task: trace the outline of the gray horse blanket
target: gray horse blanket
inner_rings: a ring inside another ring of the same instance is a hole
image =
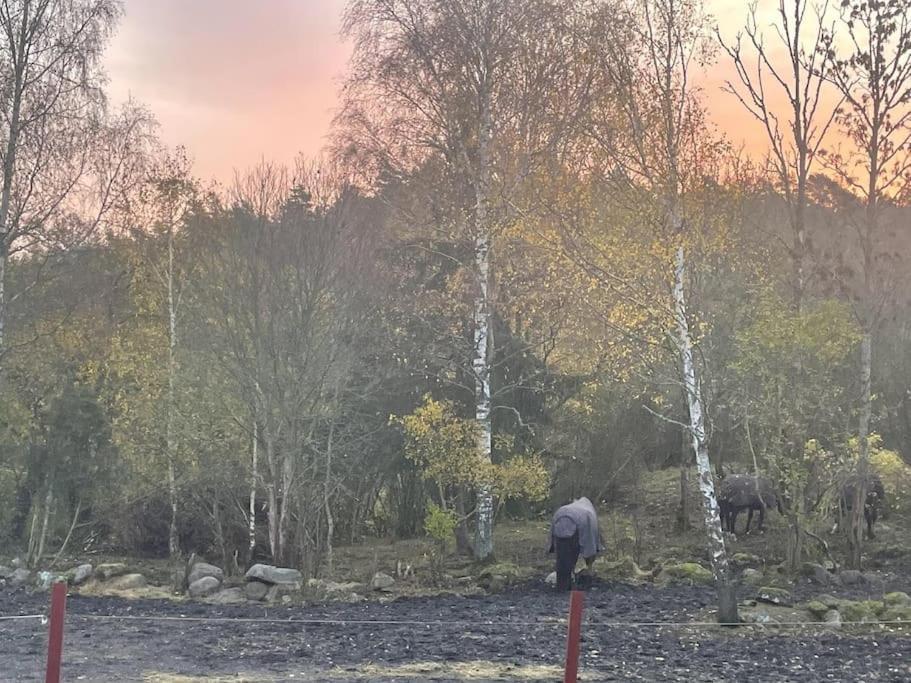
[[[550,546],[549,552],[554,552],[554,538],[571,538],[577,531],[579,535],[580,553],[586,559],[592,558],[602,550],[601,537],[595,508],[588,498],[583,497],[559,508],[555,513],[552,520]]]

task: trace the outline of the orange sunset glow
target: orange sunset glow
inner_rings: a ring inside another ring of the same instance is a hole
[[[161,125],[161,136],[168,145],[186,145],[196,163],[197,174],[229,182],[235,169],[247,167],[263,159],[287,163],[299,153],[315,156],[326,142],[350,48],[340,37],[341,19],[347,0],[198,0],[124,0],[125,14],[107,57],[111,96],[116,102],[131,96],[149,107]],[[713,119],[734,144],[761,155],[765,145],[763,134],[746,116],[739,103],[720,88],[732,73],[723,55],[701,77],[701,86]],[[727,39],[732,37],[745,21],[748,6],[744,0],[708,0],[706,7]],[[778,3],[766,0],[759,3],[760,19],[768,23]]]

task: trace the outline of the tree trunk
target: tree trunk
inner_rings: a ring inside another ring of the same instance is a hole
[[[871,370],[872,366],[872,335],[869,330],[864,330],[861,341],[861,361],[860,365],[861,385],[861,401],[858,424],[858,444],[859,456],[857,466],[857,485],[855,486],[849,530],[849,565],[857,570],[861,567],[864,532],[864,505],[866,500],[869,469],[869,431],[872,414]]]
[[[680,469],[679,473],[680,493],[676,524],[678,531],[684,532],[690,529],[689,492],[687,457],[688,444],[686,442],[686,433],[682,431],[681,436]]]
[[[266,456],[270,474],[267,490],[268,502],[268,524],[270,552],[273,562],[277,562],[279,555],[279,527],[278,478],[276,470],[273,438],[267,429],[264,435],[266,451]]]
[[[167,285],[169,333],[168,360],[168,383],[166,433],[166,442],[170,509],[169,532],[169,555],[172,559],[180,557],[178,529],[178,495],[176,483],[175,465],[176,457],[175,420],[175,360],[177,340],[177,325],[174,292],[174,261],[173,228],[168,234],[168,262]]]
[[[324,484],[323,497],[324,512],[326,516],[326,564],[329,578],[333,577],[334,571],[333,544],[334,532],[334,520],[331,507],[331,486],[332,456],[333,440],[335,428],[335,422],[334,418],[331,424],[327,441],[326,458],[326,471]],[[336,390],[336,399],[339,394]]]
[[[249,502],[248,537],[248,565],[252,565],[254,557],[256,542],[256,497],[258,461],[258,423],[254,418],[253,423],[251,476]]]
[[[490,159],[491,125],[490,95],[486,83],[482,83],[481,114],[478,148],[478,176],[475,188],[475,265],[477,284],[474,318],[474,332],[473,367],[476,389],[476,418],[479,434],[479,455],[486,463],[491,462],[492,441],[490,368],[493,344],[491,325],[490,280],[490,243],[491,237],[488,212],[490,184]],[[489,483],[482,482],[477,493],[477,520],[476,539],[474,551],[476,560],[485,561],[493,554],[493,498]]]
[[[277,560],[282,563],[287,563],[288,543],[288,529],[290,521],[290,502],[293,474],[292,456],[286,447],[282,454],[281,485],[281,492],[280,510],[278,519]]]
[[[684,248],[678,247],[674,292],[675,300],[675,314],[678,336],[678,345],[681,354],[685,387],[689,409],[691,434],[695,453],[704,508],[704,517],[711,557],[712,568],[719,600],[717,616],[720,623],[735,623],[739,621],[735,588],[731,580],[711,466],[707,449],[702,402],[693,356],[693,352],[688,327],[684,294]]]
[[[53,490],[51,478],[48,477],[47,489],[44,506],[42,524],[40,534],[37,541],[37,546],[33,560],[33,565],[37,565],[44,553],[50,517],[50,512],[53,501]]]

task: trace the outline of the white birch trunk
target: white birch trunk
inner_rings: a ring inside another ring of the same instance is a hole
[[[718,620],[723,623],[734,623],[738,622],[736,595],[731,581],[718,504],[716,498],[712,470],[707,449],[702,400],[694,362],[692,345],[688,327],[684,294],[684,251],[680,246],[677,251],[674,292],[675,304],[675,318],[678,335],[678,345],[681,355],[685,388],[690,416],[690,431],[696,456],[700,490],[702,494],[705,524],[711,557],[712,568],[719,599]]]
[[[255,551],[256,541],[256,525],[255,521],[257,477],[258,463],[258,423],[254,418],[253,425],[252,452],[251,475],[249,502],[248,537],[248,563],[252,566]]]
[[[490,290],[490,231],[488,211],[490,184],[490,154],[491,130],[489,93],[483,83],[478,156],[478,176],[475,188],[476,201],[475,212],[475,264],[477,287],[474,316],[474,344],[472,364],[476,387],[476,418],[479,436],[479,455],[485,463],[491,462],[492,444],[491,399],[491,388],[490,384],[492,348]],[[481,562],[493,554],[492,528],[493,524],[493,498],[489,484],[483,481],[477,492],[477,523],[475,549],[475,558]]]
[[[168,232],[168,261],[167,284],[169,332],[168,347],[168,385],[166,431],[166,442],[170,509],[169,534],[169,555],[172,559],[179,557],[180,553],[177,524],[178,514],[178,496],[175,469],[176,452],[175,429],[175,362],[177,339],[177,315],[175,301],[173,227]]]

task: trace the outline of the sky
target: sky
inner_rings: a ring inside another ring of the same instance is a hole
[[[326,142],[350,48],[339,36],[340,19],[347,0],[124,0],[125,15],[106,56],[110,95],[114,103],[132,97],[148,106],[159,121],[161,139],[170,146],[183,145],[189,150],[198,176],[230,183],[235,170],[247,168],[264,159],[288,164],[299,153],[314,157]],[[714,118],[734,143],[752,149],[762,142],[753,126],[744,122],[738,103],[719,88],[729,74],[724,66],[716,66],[702,84]],[[716,18],[724,35],[732,35],[746,17],[746,0],[706,0],[706,9]],[[770,0],[760,0],[760,8],[778,5]]]

